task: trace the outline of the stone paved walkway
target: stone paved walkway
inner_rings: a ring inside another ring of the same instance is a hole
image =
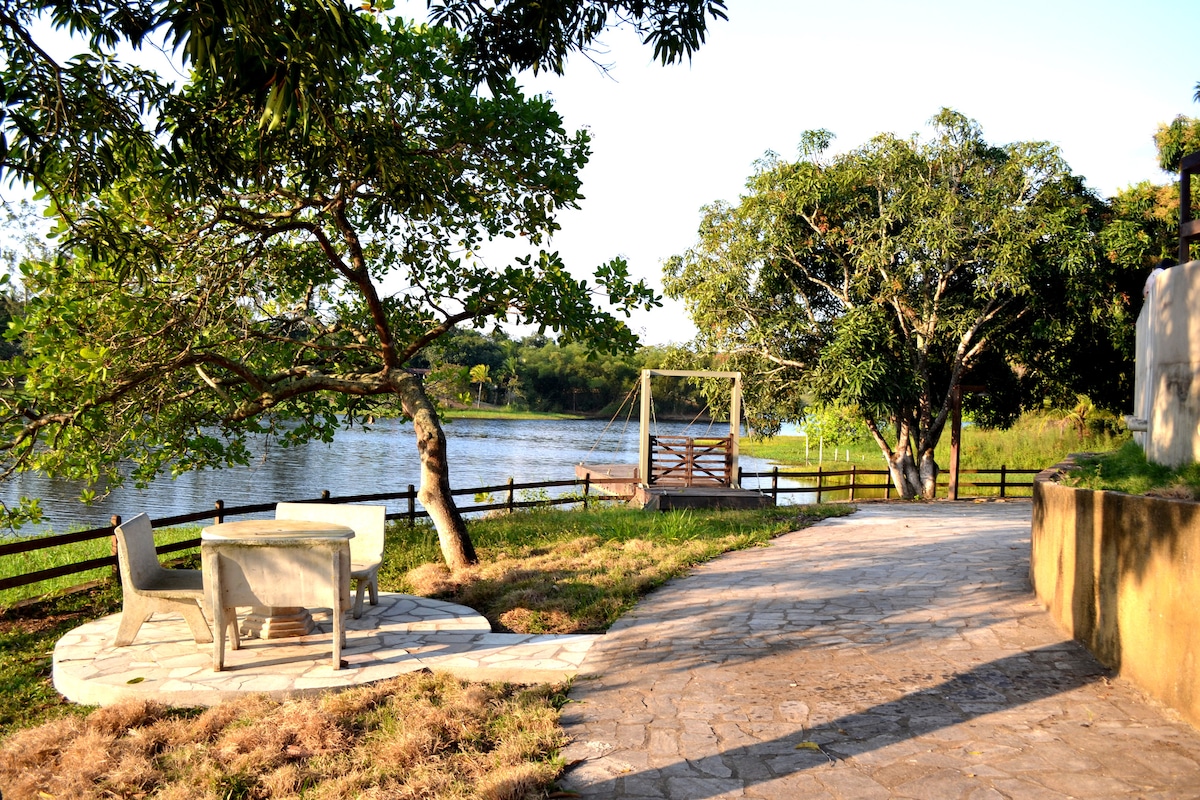
[[[562,718],[574,741],[565,754],[574,763],[560,783],[586,798],[705,800],[712,798],[909,798],[989,800],[993,798],[1200,798],[1200,734],[1122,679],[1112,679],[1081,647],[1066,638],[1035,601],[1027,584],[1031,504],[1015,503],[866,504],[858,513],[782,537],[769,547],[728,554],[653,594],[592,647]]]

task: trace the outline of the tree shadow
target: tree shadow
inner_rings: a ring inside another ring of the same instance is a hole
[[[1029,506],[1022,513],[931,508],[904,509],[895,525],[864,530],[861,519],[853,548],[819,546],[839,534],[837,522],[819,525],[776,541],[770,548],[740,552],[703,566],[647,600],[614,627],[594,661],[584,666],[594,674],[576,681],[570,695],[582,705],[564,709],[563,726],[597,742],[577,741],[566,755],[584,760],[565,774],[564,783],[584,790],[584,796],[710,798],[852,758],[860,764],[882,750],[989,715],[1003,715],[1104,679],[1108,673],[1078,643],[1061,640],[1029,590]],[[959,519],[967,514],[988,524],[968,527]],[[672,757],[670,736],[678,736],[677,756]]]
[[[727,746],[706,753],[702,746],[695,757],[681,758],[663,767],[646,767],[596,779],[596,773],[589,774],[586,760],[574,765],[563,777],[564,786],[581,789],[584,797],[687,797],[691,800],[704,800],[853,758],[859,764],[872,762],[873,753],[989,715],[1003,715],[1027,704],[1059,695],[1105,679],[1108,674],[1083,648],[1072,642],[1063,642],[996,659],[896,698],[810,725],[794,722],[784,734],[761,740],[753,735],[756,727],[752,720],[720,733]],[[996,753],[963,752],[962,764],[977,763]],[[856,777],[877,791],[882,788],[863,774]],[[977,788],[986,789],[988,785],[980,778]],[[729,747],[736,737],[745,742]],[[969,785],[973,775],[961,778]],[[859,676],[867,684],[871,676]],[[922,768],[910,767],[916,775]]]

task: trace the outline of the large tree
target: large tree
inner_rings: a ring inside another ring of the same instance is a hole
[[[806,134],[798,161],[767,158],[748,182],[748,192],[737,205],[718,203],[706,208],[697,246],[667,263],[666,292],[686,301],[706,349],[729,355],[731,367],[751,372],[749,406],[761,430],[797,417],[806,399],[858,408],[887,462],[901,495],[933,497],[938,473],[933,452],[946,426],[956,392],[966,383],[987,383],[999,405],[1042,366],[1065,367],[1064,359],[1032,358],[1079,334],[1084,321],[1118,311],[1101,309],[1097,235],[1104,206],[1069,169],[1053,146],[1035,141],[996,146],[985,141],[977,123],[946,109],[934,118],[929,140],[884,135],[842,155],[828,155],[831,135],[823,131]]]
[[[628,329],[593,305],[590,286],[569,276],[554,254],[540,253],[509,267],[491,271],[474,261],[476,244],[493,235],[524,235],[534,244],[554,227],[553,213],[579,198],[575,173],[587,149],[583,138],[568,142],[547,104],[520,99],[507,76],[524,68],[562,70],[568,53],[589,50],[608,26],[631,24],[665,64],[690,56],[703,41],[708,21],[724,18],[724,0],[565,0],[553,3],[429,1],[432,18],[467,33],[461,38],[401,36],[391,47],[392,63],[381,65],[378,16],[391,8],[390,0],[347,5],[340,0],[15,0],[0,7],[0,179],[39,191],[60,223],[65,257],[26,276],[37,297],[18,332],[27,357],[9,366],[7,470],[40,466],[55,474],[105,475],[124,457],[136,458],[139,480],[169,461],[179,470],[244,459],[243,435],[296,415],[304,421],[283,431],[284,440],[327,435],[339,409],[350,423],[365,400],[392,392],[417,422],[425,466],[422,493],[457,564],[470,559],[469,542],[449,494],[440,428],[420,388],[402,369],[421,348],[458,324],[507,315],[566,332],[582,330],[606,347],[630,344]],[[598,272],[606,295],[618,307],[650,300],[616,261]],[[177,83],[136,65],[128,49],[172,49],[187,80]],[[50,29],[74,34],[84,52],[69,58],[53,45]],[[471,90],[486,81],[492,105],[477,104]],[[384,294],[384,277],[403,272],[400,290]],[[198,433],[215,420],[225,440]]]
[[[507,265],[488,266],[476,254],[494,237],[523,237],[534,248],[555,228],[554,213],[580,200],[578,171],[589,154],[586,134],[568,134],[547,99],[524,97],[511,79],[481,95],[458,56],[463,42],[446,28],[411,28],[399,23],[373,29],[360,74],[339,86],[330,117],[304,137],[256,131],[257,107],[248,99],[237,102],[199,82],[164,106],[164,118],[191,131],[191,139],[161,159],[143,158],[136,171],[80,202],[60,201],[65,254],[54,261],[26,265],[24,277],[31,296],[14,327],[23,354],[5,364],[2,428],[6,469],[36,468],[48,473],[118,481],[126,464],[140,482],[167,468],[178,471],[246,461],[248,436],[267,433],[284,445],[331,436],[335,429],[396,407],[413,421],[422,462],[420,499],[436,523],[447,563],[459,568],[476,558],[450,494],[445,437],[419,379],[405,368],[422,349],[457,326],[509,319],[583,337],[600,347],[630,347],[637,340],[599,301],[618,312],[655,302],[647,286],[632,283],[620,260],[599,267],[595,286],[569,276],[555,253],[534,252]]]

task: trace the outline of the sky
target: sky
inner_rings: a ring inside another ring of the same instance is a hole
[[[597,58],[612,66],[606,76],[584,57],[573,57],[564,76],[522,76],[527,93],[549,93],[569,129],[588,128],[592,137],[593,157],[582,173],[584,202],[558,218],[562,227],[550,245],[580,277],[617,255],[626,257],[634,274],[661,289],[662,262],[694,245],[702,207],[717,200],[736,202],[758,159],[769,150],[791,159],[805,130],[824,128],[835,133],[834,151],[851,150],[883,131],[905,136],[922,131],[941,107],[950,107],[977,121],[990,142],[1049,141],[1058,146],[1074,171],[1104,197],[1144,179],[1164,184],[1173,178],[1157,169],[1152,134],[1177,115],[1200,116],[1200,104],[1192,100],[1200,77],[1200,1],[1014,0],[1003,3],[938,0],[843,0],[821,3],[804,0],[727,0],[729,20],[711,23],[707,41],[689,63],[664,67],[627,31],[605,36],[608,53]],[[635,316],[630,323],[647,344],[684,343],[696,332],[680,303],[667,300],[663,308]],[[407,16],[424,17],[425,0],[397,4]]]

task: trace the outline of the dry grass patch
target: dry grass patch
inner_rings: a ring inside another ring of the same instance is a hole
[[[13,734],[0,750],[0,780],[6,800],[53,797],[90,798],[127,797],[200,800],[257,800],[261,798],[301,798],[320,800],[351,797],[515,800],[540,794],[560,771],[556,755],[564,740],[557,723],[561,692],[550,688],[522,689],[507,685],[466,683],[443,674],[417,673],[374,685],[308,699],[278,702],[257,696],[219,705],[201,713],[176,711],[144,700],[97,710],[87,717],[69,717]]]
[[[602,633],[651,589],[724,552],[765,544],[774,536],[804,527],[822,518],[852,512],[851,506],[781,507],[753,512],[673,512],[664,515],[616,508],[584,515],[574,512],[541,511],[472,522],[471,533],[480,552],[480,565],[452,573],[441,561],[427,563],[408,571],[402,580],[404,590],[419,595],[437,597],[471,607],[487,617],[496,630],[541,634]],[[582,520],[587,520],[586,530],[576,528]]]

